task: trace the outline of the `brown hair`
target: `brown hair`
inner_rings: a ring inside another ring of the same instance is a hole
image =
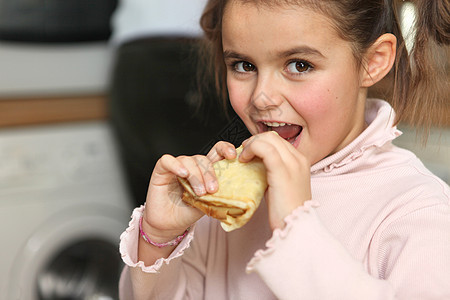
[[[401,121],[424,128],[427,133],[431,125],[440,123],[447,117],[443,109],[449,102],[448,59],[440,60],[436,59],[436,47],[447,46],[450,42],[449,34],[450,10],[448,0],[420,0],[414,1],[417,8],[415,42],[410,54],[407,50],[399,24],[398,3],[394,0],[330,0],[322,1],[300,0],[231,0],[232,1],[251,2],[260,5],[272,6],[279,5],[302,5],[325,14],[332,20],[339,35],[344,39],[352,43],[354,56],[360,64],[366,50],[384,33],[393,33],[397,38],[397,51],[396,60],[391,74],[393,78],[390,82],[392,92],[388,100],[396,111],[397,123]],[[203,63],[209,71],[204,78],[214,78],[214,83],[219,95],[226,101],[227,97],[226,86],[226,68],[223,61],[222,52],[222,16],[229,0],[210,0],[206,6],[200,22],[205,34],[205,48],[201,58],[206,59]]]

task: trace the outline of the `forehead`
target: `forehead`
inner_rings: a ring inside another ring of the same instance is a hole
[[[284,4],[279,6],[256,3],[253,1],[245,1],[233,0],[228,3],[224,11],[222,22],[222,35],[224,49],[228,46],[233,47],[243,47],[247,44],[253,47],[263,47],[282,48],[288,44],[294,44],[298,43],[307,44],[313,44],[317,47],[328,47],[337,42],[344,42],[340,38],[330,18],[309,6],[301,5]]]

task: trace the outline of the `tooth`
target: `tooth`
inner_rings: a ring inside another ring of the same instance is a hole
[[[266,126],[271,127],[280,127],[280,126],[291,125],[286,123],[270,122],[263,122]]]
[[[266,126],[271,127],[277,127],[289,125],[293,125],[289,123],[285,123],[271,122],[263,122]]]

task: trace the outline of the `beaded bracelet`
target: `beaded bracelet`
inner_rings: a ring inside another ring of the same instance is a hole
[[[142,225],[143,215],[141,215],[139,222],[139,228],[140,234],[145,241],[150,244],[159,248],[161,248],[169,246],[173,246],[178,245],[187,234],[190,229],[190,227],[181,235],[178,236],[174,239],[168,242],[164,243],[158,243],[151,240],[148,236],[143,230]]]

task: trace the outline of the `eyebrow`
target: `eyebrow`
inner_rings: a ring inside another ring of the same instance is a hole
[[[308,46],[298,46],[300,47],[295,47],[285,51],[280,52],[278,55],[281,58],[287,57],[298,54],[306,55],[317,56],[323,58],[325,58],[325,56],[318,50],[314,48],[312,48]]]
[[[325,58],[325,57],[319,50],[312,48],[308,46],[298,46],[300,47],[295,47],[281,52],[276,55],[280,58],[290,57],[289,56],[301,54],[302,55],[317,56],[321,58]],[[225,60],[227,59],[250,60],[250,58],[249,57],[230,50],[226,50],[223,52],[223,56]]]
[[[250,60],[250,58],[249,57],[238,53],[233,51],[227,50],[226,49],[223,53],[223,57],[226,61],[226,59],[231,59],[244,60]]]

